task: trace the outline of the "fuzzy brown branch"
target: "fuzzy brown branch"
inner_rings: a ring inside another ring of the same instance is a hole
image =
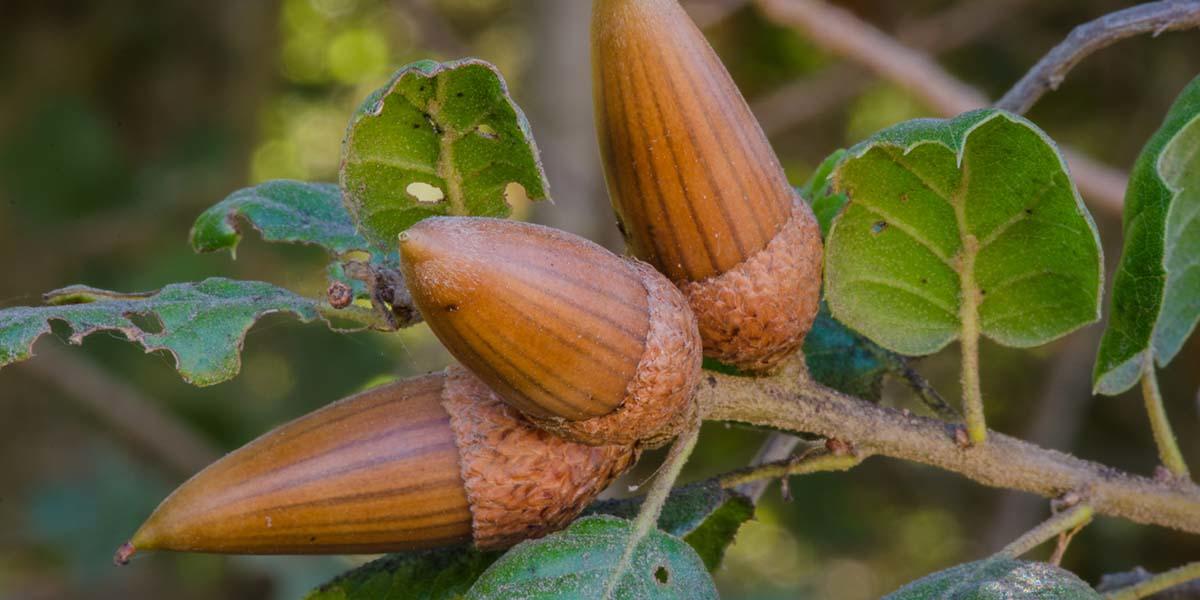
[[[970,110],[987,106],[991,103],[982,93],[951,75],[926,54],[906,45],[844,9],[820,0],[756,0],[758,6],[768,18],[801,31],[815,44],[860,64],[919,99],[944,116],[954,116]],[[1118,216],[1123,207],[1127,176],[1065,147],[1063,151],[1081,192],[1099,208]]]
[[[1057,89],[1071,69],[1089,55],[1125,39],[1149,33],[1156,36],[1164,32],[1200,27],[1200,0],[1164,0],[1143,4],[1109,14],[1075,28],[1064,41],[1054,48],[1031,69],[1019,82],[996,103],[996,107],[1016,113],[1026,113],[1044,94]]]
[[[851,443],[861,453],[893,457],[942,468],[988,486],[1018,490],[1053,499],[1072,491],[1078,494],[1100,514],[1200,534],[1200,487],[1184,482],[1158,481],[1125,473],[993,432],[987,443],[967,448],[956,442],[952,424],[903,413],[835,392],[810,381],[798,362],[786,371],[770,378],[741,378],[706,372],[697,397],[706,419],[737,422],[796,433],[810,433]]]

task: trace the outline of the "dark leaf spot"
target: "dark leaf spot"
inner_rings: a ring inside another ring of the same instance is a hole
[[[880,234],[886,230],[888,226],[887,222],[883,221],[879,221],[874,224],[871,228],[872,234],[876,235]]]

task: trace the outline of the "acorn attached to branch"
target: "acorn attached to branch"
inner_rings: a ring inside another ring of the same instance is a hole
[[[635,462],[637,450],[630,446],[589,446],[568,441],[531,425],[464,368],[452,367],[443,373],[413,378],[358,394],[284,425],[214,463],[170,495],[117,554],[116,561],[124,564],[136,550],[165,550],[246,554],[339,554],[392,552],[470,542],[482,549],[502,548],[565,527],[615,478]]]
[[[597,125],[610,194],[632,254],[661,270],[684,291],[698,319],[705,355],[748,371],[770,369],[800,347],[817,313],[821,281],[822,247],[819,229],[810,209],[792,189],[761,128],[718,57],[676,0],[595,0],[592,39]]]
[[[647,264],[619,257],[587,240],[546,227],[504,220],[460,217],[439,217],[424,220],[401,234],[400,248],[404,273],[416,307],[449,351],[502,397],[540,426],[590,445],[618,444],[661,445],[676,436],[689,422],[695,408],[692,395],[700,374],[702,354],[696,322],[681,292]]]

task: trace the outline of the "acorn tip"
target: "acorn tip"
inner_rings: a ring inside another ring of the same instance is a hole
[[[116,551],[113,558],[114,565],[119,566],[123,566],[128,565],[131,559],[137,550],[131,542],[125,542]]]

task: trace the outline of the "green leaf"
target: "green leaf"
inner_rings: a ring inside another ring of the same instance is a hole
[[[508,184],[519,184],[532,201],[546,198],[548,186],[526,118],[509,96],[505,82],[493,66],[479,60],[469,59],[450,63],[418,62],[402,68],[384,88],[375,92],[353,116],[344,142],[341,181],[345,202],[364,233],[377,247],[391,249],[396,243],[396,235],[422,219],[437,215],[509,216],[511,209],[505,197]]]
[[[1094,374],[1096,392],[1111,395],[1122,393],[1137,383],[1147,362],[1153,359],[1163,368],[1175,357],[1200,320],[1200,77],[1188,85],[1168,114],[1164,125],[1151,139],[1134,167],[1127,192],[1124,217],[1124,253],[1114,281],[1110,322],[1101,343]]]
[[[1103,272],[1098,235],[1055,146],[1044,133],[1020,117],[994,110],[981,110],[949,120],[912,120],[880,133],[852,149],[835,174],[836,188],[851,199],[834,223],[827,242],[826,293],[834,317],[881,345],[905,355],[925,355],[939,350],[958,338],[964,323],[977,325],[977,331],[1006,346],[1027,347],[1041,345],[1098,319]]]
[[[499,557],[501,553],[454,548],[387,556],[345,573],[307,596],[306,600],[456,600],[463,598],[477,578]]]
[[[880,401],[884,376],[890,374],[903,376],[908,367],[905,358],[878,345],[847,327],[832,317],[826,304],[822,304],[815,321],[804,342],[803,353],[811,375],[818,382],[833,389],[868,400]]]
[[[77,285],[49,293],[44,297],[51,306],[14,308],[0,311],[0,367],[32,357],[32,347],[38,338],[51,332],[50,321],[64,321],[73,331],[69,342],[79,345],[86,336],[101,331],[116,331],[145,348],[147,352],[166,350],[175,357],[176,367],[186,381],[197,386],[213,385],[233,378],[240,371],[240,353],[247,331],[260,318],[271,313],[288,312],[307,322],[320,318],[316,302],[266,283],[213,278],[201,282],[173,284],[155,292],[122,294]],[[137,322],[152,317],[159,327],[145,327]]]
[[[833,221],[840,212],[848,200],[847,194],[835,192],[831,177],[846,155],[846,150],[840,149],[831,155],[819,166],[810,179],[800,190],[802,197],[808,201],[819,224],[823,236],[827,236]]]
[[[349,252],[370,250],[371,246],[357,231],[353,221],[344,206],[340,189],[336,185],[285,180],[275,180],[235,192],[224,200],[205,211],[196,221],[191,232],[191,243],[196,252],[212,252],[228,249],[233,254],[242,237],[238,219],[244,219],[261,233],[264,240],[271,242],[301,243],[321,246],[335,256],[341,256]]]
[[[754,504],[743,495],[722,488],[717,482],[709,480],[675,488],[670,494],[658,522],[658,527],[668,534],[681,538],[695,549],[709,571],[714,571],[720,564],[726,549],[733,541],[742,524],[754,516]],[[629,519],[636,517],[641,506],[643,498],[622,499],[596,503],[585,511],[585,515],[608,515]]]
[[[1046,563],[1018,561],[1006,558],[994,558],[982,561],[960,565],[918,580],[885,597],[885,600],[1010,600],[1018,598],[1028,600],[1100,600],[1101,596],[1087,584],[1072,573]]]
[[[539,540],[523,542],[511,550],[489,568],[471,589],[467,597],[472,600],[493,600],[571,598],[600,598],[611,572],[619,562],[632,529],[632,522],[610,517],[587,517],[577,521],[568,529]],[[700,600],[718,597],[715,587],[701,559],[690,546],[678,538],[657,530],[650,533],[636,548],[631,564],[615,590],[614,596],[623,600],[675,599]]]

